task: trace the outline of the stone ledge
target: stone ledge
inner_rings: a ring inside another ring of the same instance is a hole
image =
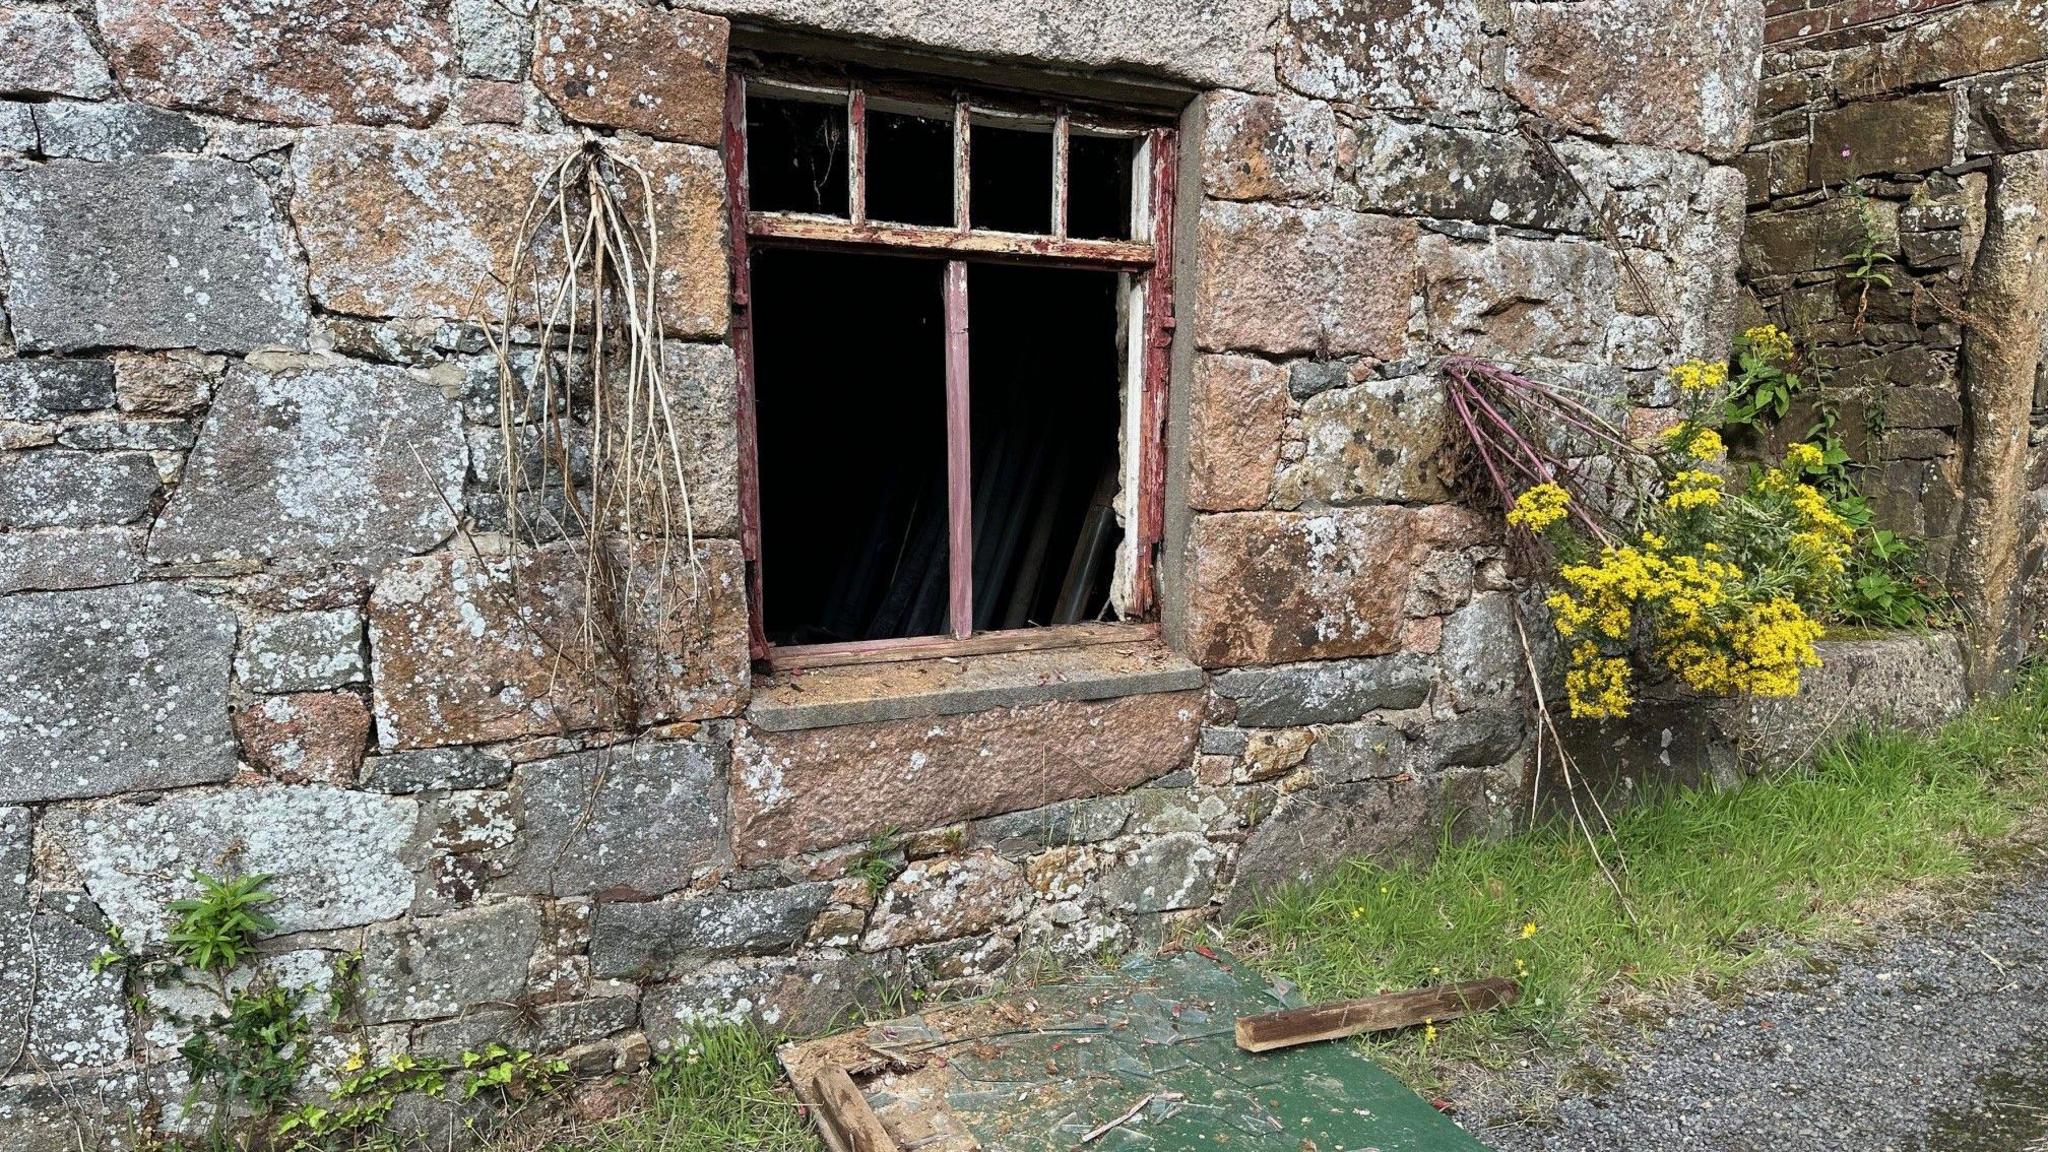
[[[1051,702],[1096,700],[1199,689],[1205,684],[1202,670],[1153,639],[1135,639],[1128,644],[1098,644],[1066,649],[925,659],[884,664],[837,667],[801,673],[784,672],[758,681],[747,720],[761,731],[780,732],[965,713]]]

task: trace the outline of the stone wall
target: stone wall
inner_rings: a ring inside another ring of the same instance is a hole
[[[1828,367],[1840,402],[1839,431],[1852,455],[1871,466],[1862,483],[1884,525],[1927,537],[1929,565],[1937,576],[1945,572],[1960,509],[1956,434],[1962,418],[1956,365],[1966,307],[1967,274],[1982,225],[1987,167],[1998,154],[2048,148],[2048,7],[2037,0],[1943,0],[1900,2],[1770,0],[1755,139],[1739,162],[1749,180],[1749,214],[1741,271],[1756,311],[1802,339]],[[1847,276],[1866,244],[1896,259],[1876,266],[1890,286]],[[1799,438],[1813,422],[1814,410],[1804,405],[1780,424],[1785,436]]]
[[[1426,855],[1444,827],[1493,829],[1523,790],[1523,720],[1507,572],[1490,522],[1450,501],[1438,356],[1476,352],[1585,387],[1619,416],[1655,427],[1671,362],[1722,353],[1730,337],[1761,10],[1736,0],[1672,7],[1654,0],[1247,0],[1107,5],[1062,21],[1031,5],[714,0],[709,15],[603,0],[539,7],[482,0],[247,5],[0,3],[0,636],[0,1149],[66,1146],[81,1109],[177,1127],[183,1084],[172,1012],[89,967],[113,927],[137,948],[158,947],[194,870],[271,872],[278,899],[264,970],[318,993],[339,957],[361,953],[362,1017],[373,1052],[451,1053],[493,1037],[572,1051],[578,1070],[630,1069],[711,1018],[817,1030],[885,987],[969,991],[1033,952],[1081,956],[1155,940],[1341,857]],[[1173,92],[1185,124],[1163,642],[785,678],[748,664],[718,109],[729,47],[751,34],[725,18],[881,45],[1047,70],[1049,85]],[[534,638],[571,625],[578,555],[501,551],[495,365],[473,323],[538,173],[592,132],[612,137],[656,180],[671,378],[688,416],[703,583],[629,648],[638,725],[624,731],[616,683],[565,671]],[[904,869],[876,890],[860,867],[877,849]]]

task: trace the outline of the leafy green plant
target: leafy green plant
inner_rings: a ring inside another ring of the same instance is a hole
[[[1761,430],[1789,413],[1793,398],[1805,390],[1808,382],[1793,368],[1791,340],[1773,325],[1747,330],[1736,340],[1735,371],[1728,376],[1728,392],[1723,405],[1723,425]]]
[[[1844,622],[1882,628],[1911,628],[1928,626],[1939,618],[1940,601],[1930,592],[1916,567],[1918,545],[1890,530],[1878,529],[1864,533],[1857,551],[1852,555],[1847,584],[1832,612]]]
[[[1866,234],[1864,241],[1859,247],[1847,254],[1850,266],[1843,274],[1846,279],[1863,284],[1867,293],[1868,287],[1873,284],[1889,288],[1894,284],[1891,273],[1881,265],[1895,264],[1896,258],[1880,248],[1876,237]]]
[[[863,853],[848,867],[848,874],[865,880],[870,896],[879,896],[905,867],[898,857],[902,850],[902,840],[896,830],[891,828],[871,838]]]
[[[213,1081],[223,1102],[242,1103],[263,1111],[285,1102],[308,1064],[310,1023],[299,1011],[300,993],[274,984],[262,989],[233,994],[227,1001],[225,1016],[199,1022],[180,1050],[193,1083]]]
[[[201,896],[173,901],[169,909],[178,916],[178,923],[167,938],[181,962],[197,970],[217,974],[231,969],[253,951],[255,938],[276,928],[275,921],[260,909],[277,898],[267,890],[268,873],[251,873],[225,880],[195,871],[193,878],[202,888]]]

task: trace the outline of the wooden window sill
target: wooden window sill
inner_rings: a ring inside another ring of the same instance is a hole
[[[1133,628],[1129,643],[1093,643],[1078,647],[931,657],[880,663],[780,670],[756,678],[753,701],[746,713],[749,722],[767,731],[786,731],[964,713],[1058,701],[1084,701],[1197,689],[1205,682],[1202,669],[1166,648],[1149,630]]]

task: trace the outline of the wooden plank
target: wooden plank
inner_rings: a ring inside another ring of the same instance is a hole
[[[1260,1052],[1376,1031],[1445,1021],[1515,1003],[1520,988],[1512,978],[1496,977],[1454,985],[1434,987],[1237,1018],[1236,1043],[1243,1051]]]
[[[980,633],[962,641],[943,636],[902,638],[841,643],[775,647],[769,659],[776,670],[894,662],[1003,653],[1037,651],[1115,643],[1143,643],[1158,638],[1157,623],[1090,623],[1061,627],[1035,627]]]
[[[821,1126],[828,1128],[837,1139],[838,1145],[850,1152],[900,1152],[898,1147],[843,1068],[830,1065],[816,1076],[812,1084],[815,1112]]]
[[[1068,239],[1046,236],[874,222],[858,223],[842,219],[783,212],[748,212],[745,231],[756,241],[799,247],[837,247],[939,257],[972,257],[1056,267],[1077,267],[1148,271],[1155,265],[1154,244],[1136,241]],[[959,194],[970,194],[962,177]]]
[[[1056,116],[1054,127],[1053,187],[1053,236],[1060,238],[1067,238],[1069,213],[1070,121],[1068,114],[1063,111]]]
[[[1136,507],[1136,535],[1131,610],[1141,615],[1150,613],[1155,601],[1155,556],[1163,538],[1165,511],[1165,430],[1175,317],[1175,302],[1170,239],[1174,224],[1177,166],[1177,136],[1162,128],[1151,134],[1148,151],[1151,162],[1148,236],[1155,250],[1155,260],[1146,279],[1146,306],[1144,376],[1137,398],[1141,408],[1140,485]]]
[[[969,375],[968,264],[955,259],[947,264],[945,274],[946,369],[949,542],[949,618],[955,639],[964,640],[972,635],[973,517]]]
[[[755,360],[751,311],[750,258],[745,227],[747,216],[747,158],[745,117],[746,79],[736,72],[729,76],[725,103],[724,159],[728,198],[731,253],[732,300],[730,332],[737,369],[737,423],[742,552],[749,612],[748,623],[750,658],[767,659],[770,649],[765,631],[762,595],[758,437],[755,398]]]
[[[849,218],[856,224],[864,224],[867,218],[866,201],[868,134],[866,112],[866,91],[855,86],[848,99],[849,129]]]

